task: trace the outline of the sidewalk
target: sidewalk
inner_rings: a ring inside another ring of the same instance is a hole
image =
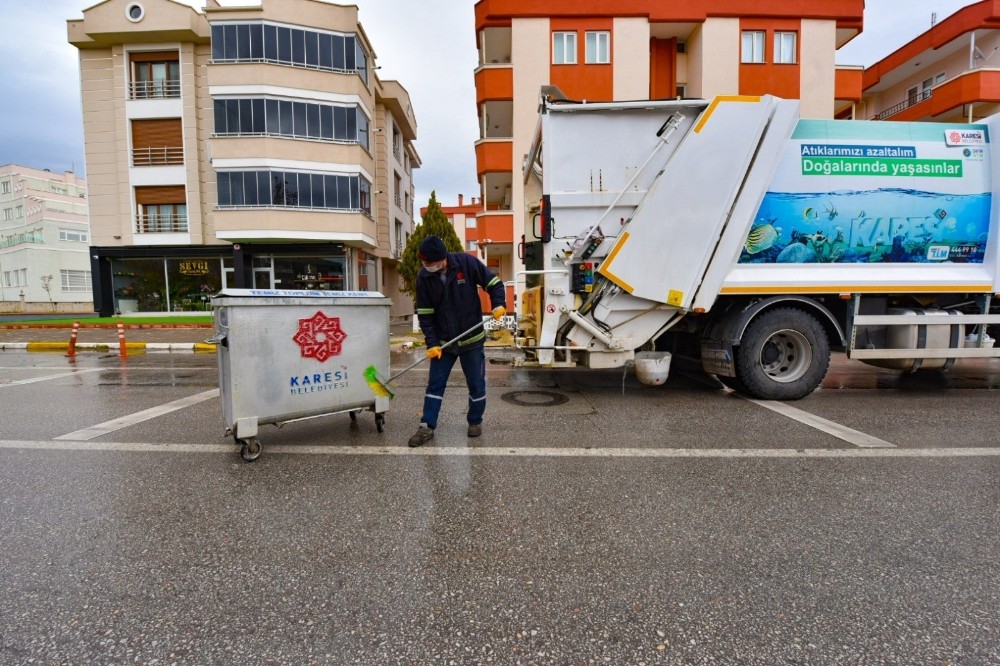
[[[124,334],[127,351],[156,350],[214,352],[216,345],[205,342],[214,335],[213,325],[125,325]],[[71,336],[71,326],[38,326],[22,327],[13,324],[0,326],[0,350],[55,351],[67,351]],[[76,350],[81,352],[98,350],[119,349],[118,331],[115,325],[94,326],[82,325],[78,332]],[[412,323],[390,324],[390,346],[414,340],[422,340],[422,336],[412,334]]]

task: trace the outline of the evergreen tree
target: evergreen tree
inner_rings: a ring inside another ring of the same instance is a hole
[[[423,216],[421,224],[417,225],[414,232],[409,238],[400,263],[398,267],[398,271],[402,279],[402,291],[411,296],[415,296],[416,277],[423,264],[418,255],[420,244],[428,236],[437,236],[441,238],[449,252],[464,252],[462,244],[451,223],[443,212],[440,205],[436,199],[436,192],[432,191],[426,212]]]

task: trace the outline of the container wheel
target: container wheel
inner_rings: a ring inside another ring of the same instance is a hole
[[[383,432],[385,419],[384,414],[378,413],[375,416],[375,423],[378,434]]]
[[[750,322],[743,335],[735,359],[738,379],[748,393],[757,398],[771,400],[795,400],[807,396],[821,384],[829,365],[830,354],[828,337],[821,324],[810,314],[796,308],[780,308],[765,312]]]
[[[241,445],[240,455],[243,460],[247,462],[252,462],[256,460],[261,456],[262,448],[259,438],[255,437],[248,440],[239,440]]]

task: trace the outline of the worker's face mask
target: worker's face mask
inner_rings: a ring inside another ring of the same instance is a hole
[[[435,273],[440,271],[444,269],[447,264],[447,260],[442,260],[441,262],[431,263],[424,262],[423,266],[425,270],[431,273]]]

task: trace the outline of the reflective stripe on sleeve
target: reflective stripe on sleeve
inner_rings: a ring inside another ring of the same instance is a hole
[[[434,314],[435,311],[434,308],[418,308],[415,312],[419,315],[427,315]]]

